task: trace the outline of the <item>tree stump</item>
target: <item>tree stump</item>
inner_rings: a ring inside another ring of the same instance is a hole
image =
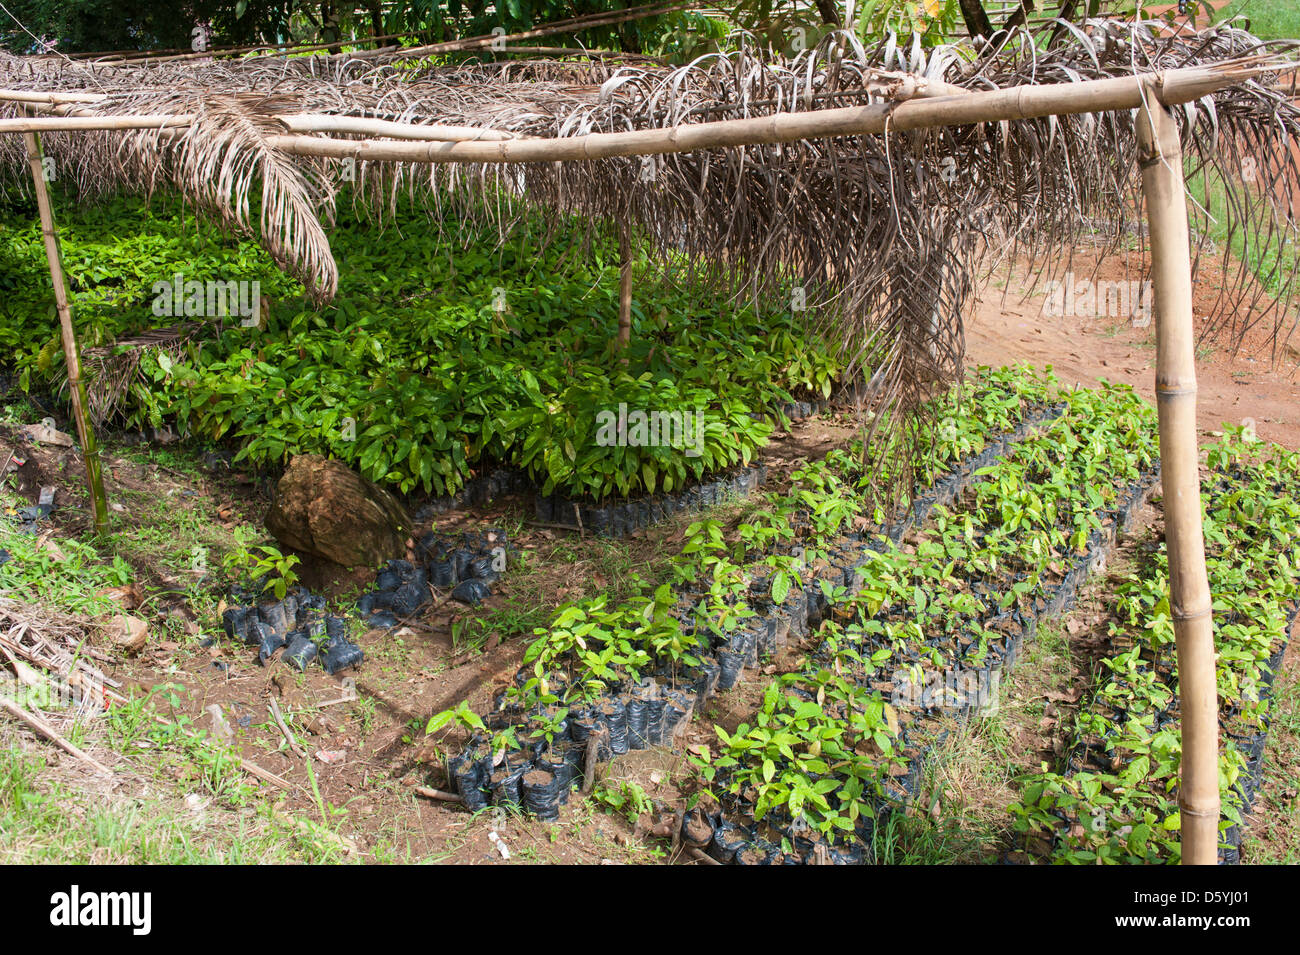
[[[266,517],[266,527],[279,542],[297,551],[322,557],[346,567],[374,567],[389,559],[404,557],[412,522],[405,509],[393,495],[360,476],[341,462],[310,454],[294,456],[277,486],[275,499]]]

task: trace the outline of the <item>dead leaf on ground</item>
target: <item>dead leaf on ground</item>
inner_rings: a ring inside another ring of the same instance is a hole
[[[130,654],[138,653],[146,644],[148,636],[148,626],[143,620],[129,615],[116,615],[108,620],[104,627],[105,636],[116,648]]]
[[[97,592],[97,595],[119,604],[125,610],[130,611],[136,609],[143,601],[144,595],[142,590],[138,584],[134,583],[130,585],[103,589]]]
[[[1066,691],[1048,691],[1044,695],[1048,701],[1052,702],[1077,703],[1081,697],[1082,693],[1079,688],[1072,688]]]

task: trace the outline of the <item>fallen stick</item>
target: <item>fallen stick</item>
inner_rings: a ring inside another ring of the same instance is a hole
[[[0,696],[0,707],[13,716],[26,724],[39,734],[71,755],[86,763],[105,776],[112,777],[112,771],[68,741],[52,727],[39,718],[8,700]]]
[[[356,695],[350,695],[319,702],[314,704],[319,708],[348,703],[355,703],[360,698]]]
[[[269,709],[281,733],[293,752],[301,758],[307,755],[306,750],[299,745],[290,732],[284,720],[277,702],[273,696],[269,700]]]
[[[358,848],[352,840],[335,832],[327,827],[308,818],[291,816],[273,805],[270,809],[271,816],[282,824],[291,827],[297,828],[310,836],[323,838],[331,842],[340,848],[346,856],[354,856],[359,852]]]
[[[699,863],[707,865],[721,865],[721,863],[709,856],[702,850],[696,847],[687,846],[686,849],[687,854]]]
[[[565,524],[549,522],[530,521],[523,522],[528,526],[569,531],[575,531],[580,530],[576,524]]]
[[[448,802],[462,802],[461,797],[457,794],[447,792],[427,787],[417,786],[414,790],[417,795],[433,800]]]

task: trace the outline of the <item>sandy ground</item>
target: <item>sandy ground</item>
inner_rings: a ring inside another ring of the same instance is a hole
[[[1062,309],[1045,308],[1045,284],[1018,272],[1009,281],[1006,275],[996,276],[987,284],[966,323],[968,365],[1000,365],[1022,361],[1053,366],[1061,380],[1089,385],[1101,379],[1130,384],[1154,404],[1155,364],[1155,321],[1144,325],[1128,316],[1053,315]],[[1252,421],[1259,437],[1300,449],[1300,348],[1300,332],[1278,350],[1275,363],[1265,333],[1252,333],[1236,353],[1222,341],[1206,340],[1197,351],[1198,423],[1204,434],[1219,430],[1224,422],[1241,425]],[[1205,275],[1196,286],[1196,320],[1201,328],[1213,311],[1218,296],[1217,275]],[[1121,261],[1102,260],[1099,276],[1116,280],[1126,275]],[[1091,268],[1081,261],[1073,266],[1077,281],[1091,278]],[[1027,298],[1021,290],[1034,289]]]

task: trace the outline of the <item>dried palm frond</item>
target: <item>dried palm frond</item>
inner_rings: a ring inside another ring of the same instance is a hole
[[[133,389],[148,388],[149,382],[141,363],[145,353],[152,351],[154,355],[165,354],[176,362],[186,355],[188,343],[206,329],[204,323],[192,322],[150,330],[125,338],[120,338],[112,345],[85,349],[82,353],[82,373],[87,385],[88,411],[96,429],[110,421],[120,412]],[[55,389],[61,394],[66,388],[66,374],[54,379]]]

